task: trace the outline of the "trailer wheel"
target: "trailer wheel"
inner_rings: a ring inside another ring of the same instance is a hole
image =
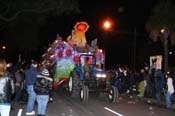
[[[115,86],[111,86],[109,90],[108,97],[108,98],[111,103],[115,103],[117,98],[118,98],[118,90]]]
[[[72,71],[69,77],[68,88],[68,89],[70,96],[74,97],[78,97],[80,91],[79,82],[79,77],[77,73],[73,71],[73,73]]]
[[[86,85],[82,86],[82,87],[80,91],[80,98],[83,103],[87,103],[88,101],[89,94],[89,90],[87,86]]]

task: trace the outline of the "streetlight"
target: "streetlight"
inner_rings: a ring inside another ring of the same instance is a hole
[[[108,21],[107,20],[104,24],[104,28],[107,29],[109,29],[111,26],[110,22]]]
[[[165,29],[161,29],[161,33],[164,33],[165,31]]]
[[[110,30],[112,27],[112,21],[110,19],[106,19],[103,23],[103,29],[108,30]]]
[[[4,45],[0,45],[0,56],[1,54],[4,58],[5,57],[6,51],[6,46]]]
[[[5,50],[6,48],[6,46],[2,46],[2,50]]]
[[[102,21],[101,25],[102,29],[104,29],[105,31],[111,31],[113,23],[112,20],[111,20],[108,18]],[[103,55],[104,55],[104,64],[103,64],[103,68],[106,68],[106,65],[105,64],[106,64],[105,58],[106,59],[106,50],[105,49],[103,51],[101,49],[100,52],[102,53],[103,52]],[[104,38],[105,38],[105,37]],[[105,39],[104,39],[105,40]],[[104,45],[104,44],[103,44]],[[103,46],[104,47],[104,46]]]
[[[0,44],[0,51],[2,51],[6,50],[6,46],[4,45],[1,46]]]
[[[105,19],[107,20],[104,20],[102,26],[103,24],[103,29],[106,31],[114,32],[115,33],[119,33],[125,35],[123,34],[127,35],[126,34],[135,36],[134,37],[133,44],[133,48],[132,53],[133,51],[131,58],[132,56],[132,61],[131,61],[133,66],[132,66],[135,71],[136,65],[136,48],[137,44],[136,46],[137,42],[136,43],[137,39],[137,34],[136,27],[134,27],[134,32],[131,33],[127,32],[119,32],[118,30],[114,30],[113,27],[113,21],[109,19]]]
[[[164,72],[167,72],[168,70],[168,38],[169,32],[166,28],[162,28],[160,31],[162,35],[163,39],[164,53]]]

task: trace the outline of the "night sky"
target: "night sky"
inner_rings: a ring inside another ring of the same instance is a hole
[[[43,25],[37,27],[36,35],[37,33],[37,38],[40,42],[39,46],[37,46],[36,50],[32,53],[33,57],[38,60],[42,57],[41,56],[48,47],[49,44],[55,40],[58,33],[63,37],[63,40],[66,40],[66,38],[71,32],[76,22],[80,21],[84,21],[88,23],[90,27],[86,33],[86,37],[89,45],[92,39],[98,38],[98,45],[106,51],[106,64],[107,68],[111,68],[118,64],[123,64],[132,65],[134,56],[133,57],[134,45],[134,37],[136,37],[136,62],[137,61],[136,65],[138,66],[142,65],[145,61],[149,62],[149,55],[162,54],[162,48],[159,43],[154,43],[149,39],[148,34],[145,30],[145,24],[150,14],[151,8],[156,4],[156,0],[92,0],[94,1],[88,0],[79,0],[80,8],[81,13],[77,14],[56,16],[48,16]],[[4,43],[11,48],[9,53],[11,53],[8,57],[9,60],[17,59],[16,55],[20,53],[22,54],[23,50],[19,49],[18,46],[20,44],[25,40],[28,33],[24,33],[20,31],[15,27],[9,30],[4,30],[0,32],[0,37],[2,38],[0,42]],[[114,24],[112,32],[107,32],[102,29],[102,21],[107,18],[112,20]],[[28,22],[19,22],[19,27],[30,30],[30,23],[26,24]],[[12,32],[21,36],[24,40],[17,41],[11,36],[9,32]],[[32,56],[23,56],[24,59],[28,57],[32,57]],[[136,30],[136,36],[134,34],[134,30]]]
[[[86,34],[87,38],[91,40],[97,37],[98,39],[99,46],[100,46],[105,49],[106,53],[106,63],[107,67],[113,67],[117,65],[115,64],[122,64],[133,65],[134,55],[133,57],[134,45],[134,30],[135,28],[137,33],[136,40],[136,60],[138,64],[136,64],[138,67],[144,63],[145,61],[149,63],[149,56],[152,55],[158,54],[162,54],[162,48],[159,43],[153,43],[148,36],[148,34],[145,30],[145,23],[147,20],[150,14],[151,9],[155,5],[156,1],[154,0],[104,0],[98,1],[100,0],[95,0],[93,1],[81,1],[80,4],[80,9],[82,10],[82,14],[80,20],[82,19],[87,20],[90,26],[89,30]],[[112,32],[107,32],[103,30],[102,25],[102,21],[107,18],[109,18],[113,21],[114,25]]]

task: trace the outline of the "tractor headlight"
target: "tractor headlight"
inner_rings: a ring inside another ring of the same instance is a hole
[[[106,78],[106,74],[96,74],[96,77],[99,78]]]

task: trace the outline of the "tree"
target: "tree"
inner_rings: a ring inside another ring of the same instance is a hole
[[[164,71],[166,72],[168,69],[168,43],[169,39],[171,40],[171,44],[174,45],[175,43],[175,10],[175,5],[173,1],[174,0],[164,0],[162,1],[161,1],[153,8],[151,13],[152,13],[149,18],[146,24],[146,28],[150,35],[150,38],[155,42],[159,40],[163,43],[164,51]]]
[[[32,13],[48,15],[48,14],[59,15],[65,13],[71,13],[72,11],[79,12],[78,1],[79,0],[14,0],[16,1],[10,0],[0,0],[0,24],[1,28],[5,26],[5,24],[6,24],[15,20],[21,15],[23,15],[27,13]]]
[[[14,0],[16,1],[10,0],[0,0],[0,19],[7,22],[15,20],[18,16],[24,13],[30,13],[28,12],[39,13],[52,13],[58,15],[62,14],[63,13],[67,12],[67,13],[71,11],[79,11],[78,6],[78,1],[76,0],[24,0]]]
[[[5,32],[6,36],[7,39],[8,37],[8,44],[10,44],[11,50],[15,51],[16,54],[15,48],[19,50],[17,51],[21,51],[28,55],[31,55],[33,51],[37,52],[36,48],[37,49],[41,43],[39,35],[39,32],[42,27],[40,27],[41,22],[44,26],[44,24],[47,20],[47,18],[53,16],[68,15],[74,13],[78,13],[79,11],[79,7],[78,0],[14,0],[0,0],[0,30],[1,32]]]

